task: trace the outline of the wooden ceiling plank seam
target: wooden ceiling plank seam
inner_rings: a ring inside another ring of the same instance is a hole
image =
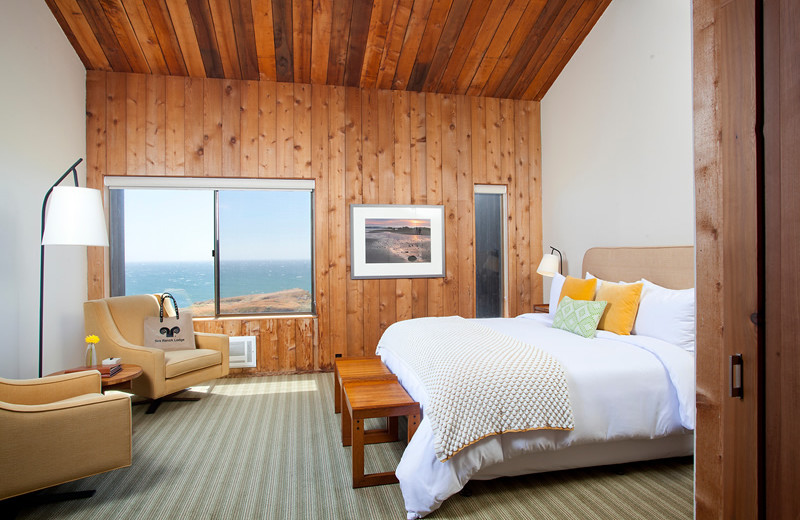
[[[484,20],[464,62],[458,69],[453,88],[454,93],[464,95],[472,83],[473,79],[491,44],[500,30],[513,23],[515,25],[523,13],[528,0],[492,0],[492,5]],[[508,31],[509,36],[513,28]]]
[[[328,71],[328,64],[331,42],[333,7],[334,0],[313,0],[312,28],[311,57],[311,66],[310,75],[311,83],[316,84],[326,84]]]
[[[293,50],[294,80],[296,83],[307,84],[311,82],[311,58],[313,14],[312,0],[293,0],[292,4],[293,14]]]
[[[222,63],[225,79],[242,79],[242,72],[239,63],[238,51],[234,32],[232,14],[230,4],[228,0],[209,0],[209,5],[218,48]]]
[[[292,82],[294,81],[292,9],[291,0],[272,0],[272,10],[274,45],[275,49],[276,71],[276,79],[280,82]]]
[[[260,80],[276,81],[275,44],[272,5],[272,0],[252,0],[251,4],[254,28],[254,34],[259,75]]]
[[[490,19],[493,0],[473,0],[469,13],[458,36],[446,65],[442,68],[442,72],[435,88],[437,92],[454,93],[458,76],[473,46],[485,20]],[[501,14],[505,10],[508,0],[501,0],[502,8]],[[495,19],[499,22],[501,15],[495,15]]]
[[[464,4],[456,3],[452,7],[432,60],[423,90],[430,92],[438,92],[438,86],[450,61],[456,45],[459,41],[467,47],[471,44],[474,37],[474,33],[480,25],[479,19],[485,16],[488,5],[488,0],[464,0]],[[469,18],[474,30],[465,30],[465,24]],[[460,40],[463,34],[464,40]]]
[[[434,0],[430,15],[426,24],[424,34],[417,53],[415,62],[407,85],[405,90],[421,91],[429,71],[430,65],[437,48],[441,35],[443,31],[454,0]],[[459,3],[466,1],[472,0],[459,0]]]
[[[168,15],[172,23],[178,43],[186,68],[188,77],[206,77],[206,70],[189,8],[186,0],[166,0],[167,9]]]
[[[347,59],[347,53],[349,46],[350,31],[353,0],[335,0],[333,4],[330,45],[327,64],[326,83],[333,85],[344,85],[344,76]]]
[[[405,36],[395,70],[391,89],[405,90],[410,77],[415,63],[418,50],[423,38],[426,22],[430,18],[430,13],[433,7],[433,0],[414,0],[414,2],[406,31]]]
[[[409,25],[409,21],[413,5],[413,0],[397,0],[394,5],[391,20],[391,26],[388,32],[378,71],[376,83],[377,88],[382,89],[391,89],[399,58]]]
[[[345,86],[360,87],[361,72],[364,60],[368,35],[369,25],[373,4],[372,0],[354,0],[351,18],[347,57],[344,81]]]
[[[543,7],[545,0],[530,0],[523,3],[524,9],[520,12],[513,12],[509,9],[501,22],[472,79],[466,93],[467,95],[480,96],[499,61],[504,54],[513,35],[526,20],[538,14]]]
[[[547,56],[554,48],[586,0],[566,0],[552,19],[543,21],[541,16],[531,33],[530,41],[538,42],[537,45],[524,46],[513,61],[496,92],[501,97],[508,98],[520,82],[531,82],[536,71],[540,68]]]
[[[376,88],[377,77],[381,59],[385,48],[394,5],[393,0],[375,0],[371,14],[364,59],[361,70],[360,79],[360,84],[361,88]]]
[[[104,11],[109,24],[114,32],[122,50],[126,57],[133,71],[141,73],[149,73],[150,69],[140,45],[121,0],[100,0],[100,4]]]
[[[50,9],[68,40],[77,53],[79,58],[87,70],[94,70],[94,66],[80,41],[77,38],[73,31],[57,4],[55,0],[44,0]]]
[[[143,3],[138,0],[122,0],[127,14],[132,27],[150,68],[149,73],[153,74],[168,75],[169,71],[153,27]]]
[[[111,71],[113,70],[109,62],[107,57],[84,15],[82,11],[75,0],[55,0],[60,10],[77,41],[81,42],[81,46],[86,53],[87,57],[92,64],[92,69]]]
[[[204,66],[207,78],[224,78],[224,73],[222,63],[217,45],[216,36],[214,29],[209,5],[207,0],[187,0],[187,4],[190,12],[194,29]]]
[[[170,75],[181,76],[187,76],[187,69],[179,42],[167,8],[165,0],[144,0],[147,13],[152,24]]]
[[[98,2],[90,0],[78,0],[78,3],[86,20],[95,36],[100,46],[107,58],[113,70],[121,72],[133,72],[132,68],[114,32],[102,7]]]
[[[238,50],[239,64],[243,79],[250,80],[257,80],[259,75],[254,24],[252,8],[250,0],[230,0],[234,33],[236,40],[236,45]]]
[[[489,76],[480,95],[484,96],[501,97],[497,93],[497,89],[511,66],[519,54],[529,47],[533,48],[541,42],[537,39],[531,40],[532,36],[539,26],[543,26],[542,20],[552,20],[556,16],[563,1],[557,2],[542,0],[537,3],[532,3],[533,8],[529,7],[515,30]]]
[[[556,65],[547,78],[537,91],[532,91],[533,84],[525,93],[523,98],[538,101],[542,99],[572,57],[605,11],[612,0],[602,0],[601,3],[595,11],[579,36],[572,43],[572,45],[561,60]]]

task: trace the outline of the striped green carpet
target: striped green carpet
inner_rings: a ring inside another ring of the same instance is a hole
[[[340,446],[339,416],[333,413],[332,374],[299,375],[224,379],[192,391],[205,396],[200,402],[164,403],[154,415],[144,415],[144,407],[134,407],[133,466],[53,488],[53,492],[97,488],[94,498],[22,508],[16,518],[101,519],[346,519],[405,519],[405,512],[398,484],[352,490],[350,476],[350,449]],[[690,458],[628,465],[621,467],[578,470],[469,483],[472,496],[452,496],[430,519],[691,519],[693,468]],[[403,452],[402,442],[366,446],[367,473],[393,469]]]

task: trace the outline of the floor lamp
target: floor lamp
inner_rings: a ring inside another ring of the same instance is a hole
[[[102,201],[102,194],[99,190],[79,187],[76,168],[84,159],[79,159],[62,175],[46,193],[42,207],[40,269],[39,330],[39,377],[43,376],[43,319],[44,285],[45,245],[57,245],[108,246],[108,238]],[[57,186],[71,173],[73,174],[74,186]]]

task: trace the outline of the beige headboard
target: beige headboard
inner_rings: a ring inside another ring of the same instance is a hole
[[[586,251],[583,261],[582,274],[588,272],[601,279],[615,282],[619,281],[634,282],[644,278],[661,286],[673,289],[685,289],[694,287],[695,279],[695,262],[693,246],[675,246],[673,247],[640,247],[592,248]]]

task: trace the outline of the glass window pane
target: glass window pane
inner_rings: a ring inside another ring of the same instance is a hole
[[[312,194],[307,191],[292,191],[226,190],[219,192],[219,270],[220,314],[231,314],[312,312],[312,210]]]
[[[481,318],[503,316],[504,301],[503,286],[503,267],[504,263],[503,238],[504,221],[503,208],[503,194],[497,194],[475,193],[475,200],[476,296],[476,317]]]
[[[124,259],[124,295],[168,292],[174,295],[180,308],[192,307],[195,315],[213,315],[214,286],[213,247],[214,211],[213,190],[145,189],[125,189],[123,194],[122,205],[123,222],[120,230],[124,238],[112,234],[112,241],[122,239],[124,251],[120,256]],[[209,310],[206,302],[212,302]]]

